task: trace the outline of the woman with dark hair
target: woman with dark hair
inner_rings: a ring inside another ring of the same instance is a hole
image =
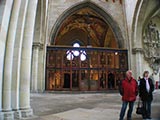
[[[144,71],[143,77],[140,81],[139,90],[139,95],[143,103],[143,111],[142,115],[143,119],[151,119],[151,105],[153,98],[153,94],[152,94],[154,90],[154,86],[152,81],[153,80],[149,78],[149,73],[148,71]]]

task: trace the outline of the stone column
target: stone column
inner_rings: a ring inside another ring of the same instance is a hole
[[[26,16],[28,3],[28,0],[21,0],[20,11],[18,19],[17,30],[16,39],[15,38],[14,53],[13,61],[12,76],[12,108],[14,112],[14,118],[16,119],[20,119],[21,117],[21,111],[19,109],[19,92],[20,76],[20,71],[21,57],[22,45],[24,30]]]
[[[48,5],[48,0],[41,0],[40,4],[39,5],[39,12],[40,10],[39,20],[41,20],[39,26],[39,38],[38,40],[40,43],[41,44],[39,48],[38,64],[38,79],[37,83],[38,81],[37,85],[38,89],[37,87],[38,92],[43,92],[45,88],[45,66],[44,62],[45,64],[45,58],[46,60],[45,54],[46,54],[44,49],[47,48],[44,45],[46,41],[46,37],[47,25],[48,21],[47,23],[47,15],[48,11],[47,13]]]
[[[9,24],[11,12],[13,3],[13,0],[6,0],[5,2],[5,6],[2,18],[2,21],[0,31],[0,120],[3,119],[3,113],[1,112],[2,110],[2,86],[3,86],[2,84],[3,80],[4,64],[5,48],[6,43],[7,35]]]
[[[31,71],[31,61],[32,47],[34,31],[35,21],[37,6],[37,4],[38,0],[29,0],[28,8],[27,13],[25,26],[24,33],[22,48],[21,63],[20,81],[20,106],[22,117],[27,117],[32,115],[32,110],[30,106],[30,89]]]
[[[44,70],[45,72],[44,62],[44,58],[46,58],[44,54],[43,44],[42,43],[40,49],[39,47],[39,51],[38,66],[38,87],[37,85],[38,89],[37,87],[38,91],[39,92],[43,92],[45,89],[45,80],[44,75],[45,77],[45,73]]]
[[[141,48],[136,48],[132,49],[133,54],[135,54],[136,68],[135,74],[136,78],[137,79],[140,75],[142,78],[143,70],[143,66],[142,62],[143,54],[143,49]]]
[[[11,106],[11,89],[12,73],[12,69],[13,55],[14,45],[16,32],[17,24],[18,19],[19,11],[21,0],[17,0],[13,2],[12,12],[10,20],[10,24],[8,34],[8,38],[6,44],[5,60],[4,63],[4,72],[3,89],[3,95],[2,110],[4,115],[4,119],[10,120],[14,119],[14,118]]]
[[[47,39],[48,35],[47,37],[48,33],[48,22],[49,24],[48,19],[48,2],[50,1],[46,0],[41,0],[44,1],[40,3],[42,3],[41,6],[41,26],[40,39],[42,44],[39,50],[39,63],[38,68],[39,66],[38,72],[39,76],[38,74],[38,90],[42,92],[45,90],[45,73],[46,65],[45,67],[46,63],[45,65],[46,61],[46,45],[48,40]]]
[[[31,86],[32,84],[31,88],[32,92],[37,92],[38,88],[37,90],[38,80],[38,63],[39,59],[38,61],[39,51],[40,43],[37,42],[36,44],[34,41],[33,45],[32,58],[32,82]]]

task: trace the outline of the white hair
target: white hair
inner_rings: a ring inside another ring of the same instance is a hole
[[[126,75],[129,74],[132,76],[132,71],[130,70],[129,69],[126,73]]]

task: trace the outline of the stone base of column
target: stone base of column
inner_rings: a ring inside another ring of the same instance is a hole
[[[3,119],[1,120],[5,119],[3,120],[14,120],[14,112],[12,111],[8,111],[10,112],[3,112]]]
[[[4,115],[3,112],[0,112],[0,120],[3,120],[4,119]]]
[[[21,114],[22,118],[31,117],[33,116],[33,111],[30,107],[30,109],[27,109],[21,110]]]
[[[17,119],[21,119],[22,118],[21,111],[19,110],[15,111],[14,112],[14,118]]]
[[[31,90],[31,93],[38,93],[38,90]]]

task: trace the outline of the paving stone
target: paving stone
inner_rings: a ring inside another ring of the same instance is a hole
[[[42,94],[31,94],[31,105],[34,111],[35,116],[34,117],[29,119],[30,120],[118,120],[122,102],[121,100],[121,96],[117,93],[88,93],[82,94],[84,93],[78,94],[63,94],[46,93]],[[160,120],[160,116],[159,112],[160,108],[160,90],[156,90],[154,93],[154,99],[152,105],[152,116],[154,119],[151,120]],[[135,103],[133,114],[133,120],[142,120],[142,119],[141,115],[137,115],[136,113],[137,101]]]

